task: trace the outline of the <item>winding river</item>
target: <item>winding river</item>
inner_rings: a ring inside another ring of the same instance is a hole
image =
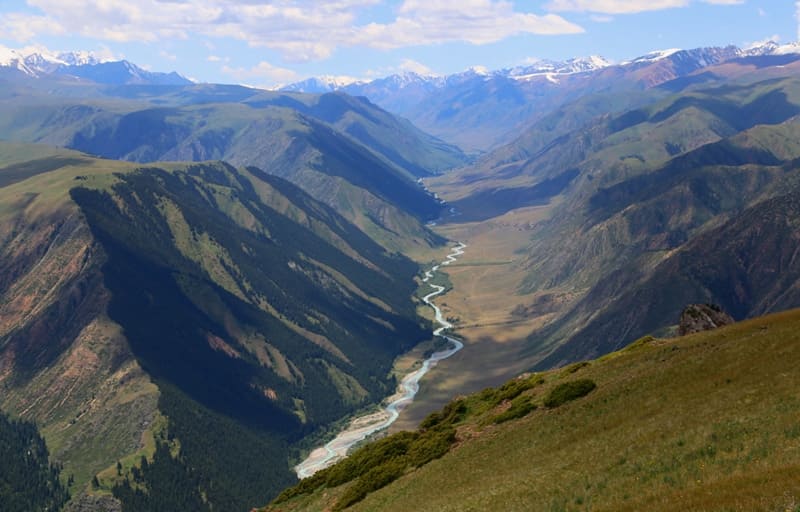
[[[387,405],[380,411],[356,418],[332,440],[323,446],[313,450],[305,460],[294,468],[298,478],[302,479],[311,476],[316,472],[330,466],[347,455],[350,448],[376,432],[387,428],[398,418],[401,411],[412,402],[419,389],[419,382],[426,373],[440,361],[451,356],[463,348],[463,344],[458,340],[443,333],[453,325],[444,318],[440,309],[431,300],[445,291],[445,287],[429,283],[433,291],[422,298],[435,311],[435,321],[440,325],[432,334],[446,339],[452,345],[449,349],[433,353],[420,367],[403,378],[396,393],[387,399]],[[462,242],[452,248],[445,261],[425,272],[422,282],[428,282],[439,268],[454,262],[463,254],[467,245]]]

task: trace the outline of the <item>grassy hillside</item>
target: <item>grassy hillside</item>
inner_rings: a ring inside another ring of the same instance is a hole
[[[443,456],[415,469],[400,470],[394,481],[346,510],[542,510],[549,511],[606,510],[796,510],[800,505],[800,428],[796,390],[800,382],[797,371],[800,336],[800,311],[796,310],[759,318],[683,338],[664,339],[644,338],[620,351],[596,360],[522,377],[499,388],[458,399],[441,414],[428,418],[418,436],[449,424],[458,439]],[[360,483],[352,482],[287,499],[266,508],[271,511],[336,510]],[[390,456],[389,441],[382,441],[385,456],[375,457],[358,471],[363,474],[409,455]],[[595,383],[568,399],[565,389],[577,389],[579,383]],[[395,446],[408,434],[396,434]],[[444,413],[460,409],[458,416]],[[354,455],[366,454],[369,446]]]
[[[79,153],[47,150],[32,146],[0,144],[0,177],[9,176],[0,189],[0,319],[0,385],[4,386],[0,408],[39,422],[54,456],[74,478],[75,493],[113,491],[126,503],[140,502],[141,496],[124,488],[128,479],[134,490],[160,480],[155,474],[168,474],[176,498],[166,508],[201,499],[216,510],[240,510],[264,501],[295,479],[288,464],[289,445],[351,411],[389,395],[396,382],[388,375],[394,357],[428,336],[426,324],[417,318],[412,298],[418,266],[409,260],[390,253],[332,209],[286,181],[255,168],[239,169],[223,163],[137,165],[92,158]],[[99,488],[86,487],[96,474]],[[199,494],[182,494],[188,484]]]

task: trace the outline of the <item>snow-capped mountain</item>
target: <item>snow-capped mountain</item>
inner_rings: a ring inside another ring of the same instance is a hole
[[[354,78],[341,76],[333,76],[325,75],[318,77],[313,77],[302,81],[279,87],[277,89],[283,91],[290,92],[323,93],[336,91],[353,84],[365,83]]]
[[[462,72],[444,76],[438,75],[423,75],[412,72],[407,72],[367,81],[350,78],[324,76],[311,78],[281,87],[282,91],[317,93],[340,91],[356,94],[369,90],[375,93],[376,89],[386,89],[396,91],[408,88],[439,89],[454,84],[459,84],[474,78],[510,78],[520,81],[525,81],[537,77],[550,77],[593,72],[613,66],[632,67],[639,67],[666,60],[681,64],[685,68],[702,68],[735,58],[754,56],[800,54],[800,43],[792,43],[783,45],[771,41],[744,50],[735,46],[702,48],[686,50],[674,48],[655,51],[617,64],[600,56],[577,57],[563,61],[540,60],[528,65],[492,71],[476,66]]]
[[[14,68],[32,77],[38,77],[56,72],[60,68],[72,66],[97,65],[112,60],[99,58],[91,52],[82,51],[68,52],[51,52],[45,49],[25,50],[18,50],[0,46],[0,67],[9,67]]]
[[[742,55],[747,56],[778,55],[800,54],[800,42],[794,42],[783,45],[781,45],[774,41],[768,41],[768,42],[742,50]]]
[[[800,54],[800,44],[779,45],[773,41],[743,50],[735,46],[688,49],[668,49],[655,51],[616,64],[600,56],[579,57],[562,61],[539,60],[526,65],[497,70],[474,67],[459,73],[444,76],[424,75],[409,72],[396,74],[366,82],[356,82],[340,85],[331,80],[319,81],[310,80],[287,86],[282,90],[321,92],[341,91],[353,95],[364,96],[381,107],[407,118],[426,131],[456,144],[469,151],[483,151],[514,136],[517,127],[550,110],[562,102],[593,91],[609,91],[655,87],[721,63],[738,59],[773,58],[778,55],[792,60],[792,54]],[[485,133],[505,133],[495,141]]]
[[[111,85],[134,84],[187,85],[193,82],[176,73],[160,73],[147,71],[126,60],[117,60],[102,58],[91,52],[82,51],[66,52],[52,52],[45,49],[12,49],[0,45],[0,71],[4,70],[19,73],[32,78],[42,78],[52,76],[72,77]]]

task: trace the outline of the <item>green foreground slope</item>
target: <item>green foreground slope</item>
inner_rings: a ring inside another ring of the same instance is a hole
[[[446,455],[404,475],[352,506],[351,510],[434,510],[438,511],[519,510],[563,511],[570,510],[616,511],[659,510],[796,510],[800,504],[800,375],[796,370],[800,361],[800,310],[793,310],[678,339],[644,339],[601,359],[529,376],[454,402],[463,409],[462,417],[439,415],[438,421],[453,422],[457,440]],[[349,494],[358,481],[271,505],[270,511],[328,510]],[[597,385],[588,395],[560,405],[549,402],[559,384],[591,381]],[[372,466],[386,465],[406,456],[395,452]]]

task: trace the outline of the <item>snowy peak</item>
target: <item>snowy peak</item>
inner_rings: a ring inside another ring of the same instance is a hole
[[[84,51],[64,52],[52,52],[43,48],[35,48],[13,49],[0,45],[0,69],[5,68],[13,69],[33,78],[40,78],[48,76],[68,76],[91,80],[100,83],[120,85],[134,83],[161,84],[180,85],[192,82],[176,73],[155,73],[149,72],[127,61],[102,58],[91,52]]]
[[[573,58],[565,61],[558,61],[544,60],[538,61],[529,66],[512,68],[506,73],[509,77],[522,81],[531,79],[538,76],[545,76],[552,80],[552,75],[565,75],[595,71],[612,65],[612,63],[603,57],[593,56]]]
[[[12,49],[0,45],[0,67],[7,67],[14,68],[30,76],[37,77],[53,73],[66,66],[89,65],[94,65],[109,61],[99,58],[91,52],[52,52],[46,49],[40,48]]]
[[[774,41],[768,41],[768,42],[750,47],[742,51],[744,56],[782,55],[796,54],[800,54],[800,43],[794,42],[782,45]]]
[[[314,77],[298,82],[276,88],[278,90],[288,92],[295,92],[314,93],[318,94],[336,91],[353,84],[361,83],[358,79],[345,76],[338,76],[325,75],[318,77]]]
[[[653,51],[646,54],[625,62],[621,63],[621,65],[635,64],[642,63],[650,63],[665,59],[683,50],[674,48],[673,48],[674,49],[669,49]]]

